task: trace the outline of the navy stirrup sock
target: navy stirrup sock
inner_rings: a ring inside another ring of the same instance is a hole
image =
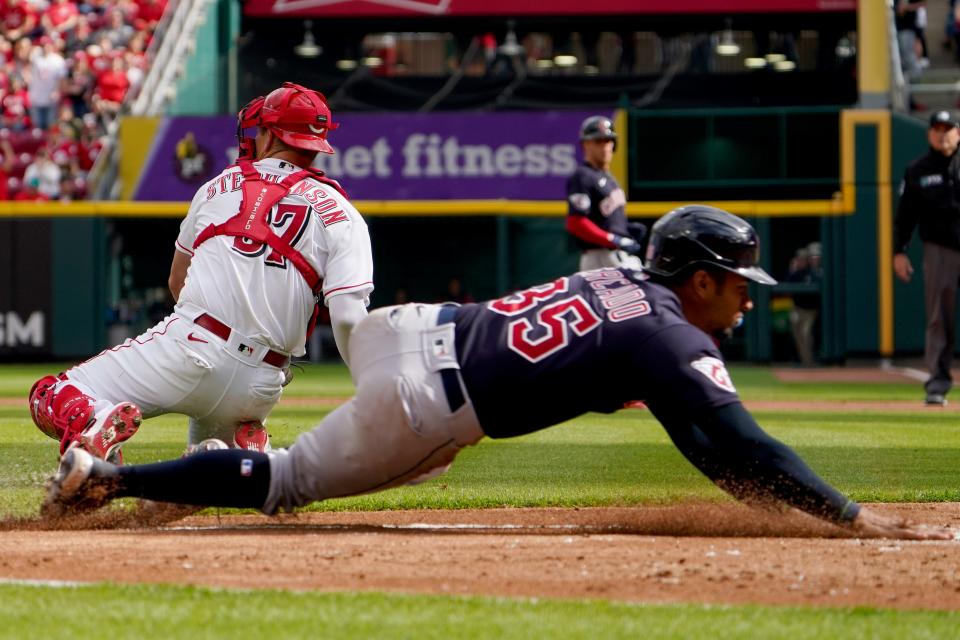
[[[190,455],[180,459],[152,464],[123,466],[118,468],[122,484],[117,495],[143,498],[158,501],[195,505],[261,509],[266,501],[270,482],[269,456],[263,453],[237,449],[209,451]]]

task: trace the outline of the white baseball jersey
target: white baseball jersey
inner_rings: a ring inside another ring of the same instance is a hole
[[[305,335],[314,304],[314,296],[304,278],[296,268],[268,246],[256,245],[239,238],[221,235],[209,239],[194,251],[193,246],[198,235],[211,224],[221,224],[238,213],[241,204],[243,176],[239,168],[233,165],[198,190],[181,225],[175,248],[193,257],[175,311],[189,319],[206,312],[227,324],[233,329],[276,350],[298,356],[305,354]],[[331,187],[308,177],[292,189],[269,214],[268,222],[275,233],[288,241],[310,264],[323,279],[322,292],[325,303],[333,296],[350,292],[362,294],[367,300],[373,288],[371,247],[366,223],[346,198]],[[278,182],[300,168],[281,160],[270,158],[253,163],[267,181]]]

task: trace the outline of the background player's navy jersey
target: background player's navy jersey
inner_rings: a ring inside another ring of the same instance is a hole
[[[592,222],[605,231],[621,235],[629,235],[627,228],[627,220],[624,209],[626,202],[625,194],[611,174],[583,162],[567,181],[568,214],[586,216]],[[577,238],[577,242],[581,249],[597,248]]]
[[[515,436],[548,427],[589,411],[611,413],[633,400],[654,400],[659,408],[673,408],[689,414],[706,407],[718,407],[739,401],[713,339],[684,319],[677,295],[665,287],[647,281],[641,273],[613,268],[578,273],[491,302],[463,305],[456,314],[456,348],[464,381],[484,432],[491,437]]]

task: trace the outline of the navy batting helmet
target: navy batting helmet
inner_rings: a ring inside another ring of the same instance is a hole
[[[762,284],[772,285],[778,282],[758,266],[760,248],[757,233],[749,223],[726,211],[705,205],[689,205],[672,210],[657,221],[651,229],[646,255],[644,270],[652,274],[664,277],[672,277],[692,266],[713,266],[735,273]]]
[[[610,118],[600,115],[595,115],[585,119],[581,125],[579,136],[580,141],[593,140],[613,140],[615,149],[618,138],[617,133],[614,131],[613,124]]]

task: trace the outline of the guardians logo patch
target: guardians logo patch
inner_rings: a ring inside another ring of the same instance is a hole
[[[694,369],[703,375],[716,386],[731,393],[736,393],[736,390],[722,360],[709,356],[704,356],[690,363]]]

